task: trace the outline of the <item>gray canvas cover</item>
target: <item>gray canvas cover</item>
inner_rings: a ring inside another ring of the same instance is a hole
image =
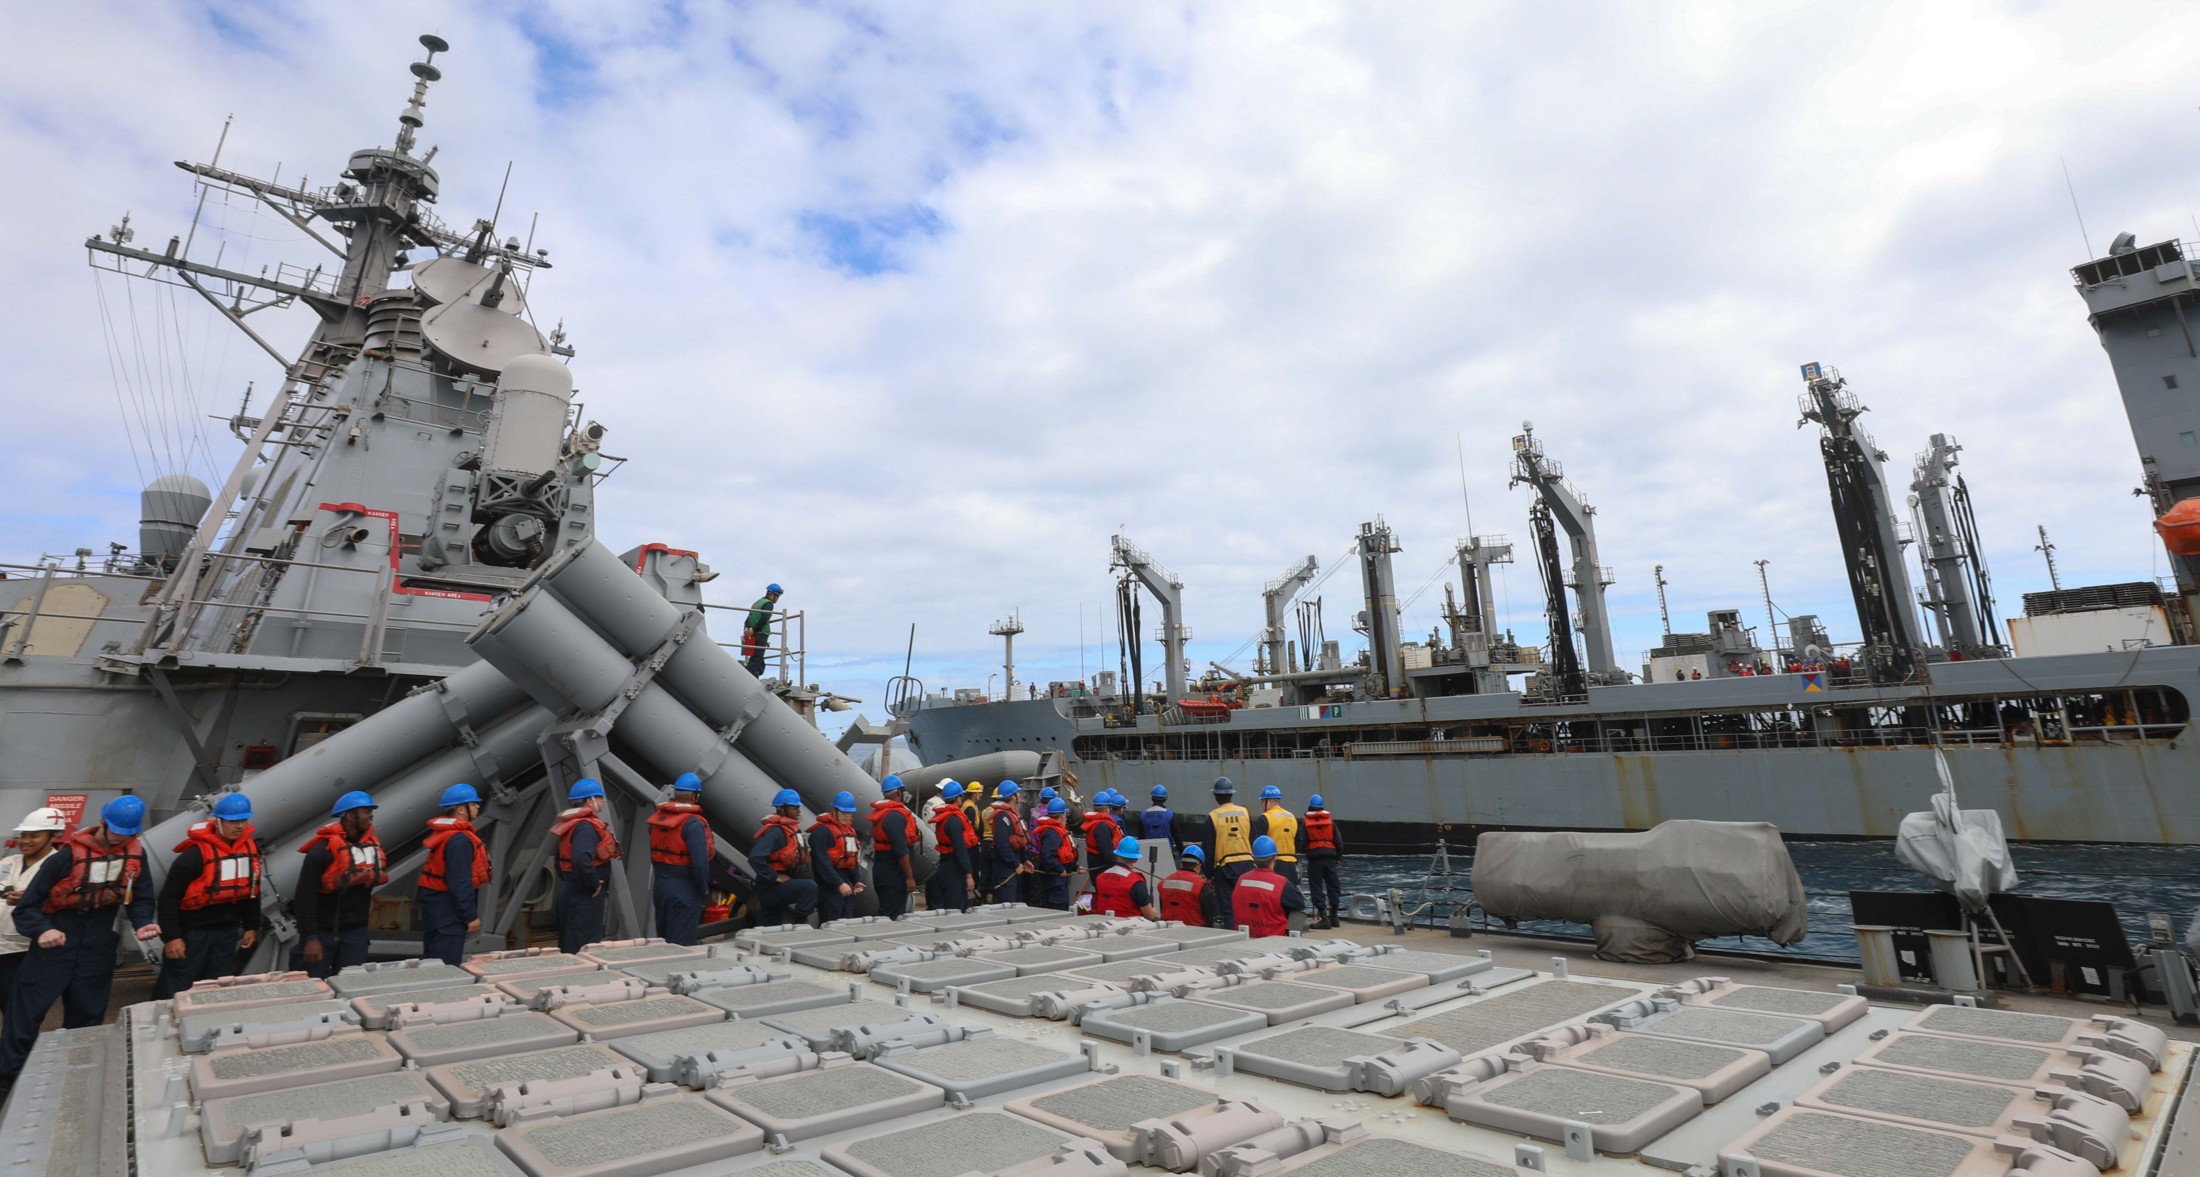
[[[1599,955],[1611,959],[1671,959],[1692,941],[1738,934],[1762,935],[1784,946],[1799,941],[1807,931],[1806,901],[1801,881],[1776,827],[1767,823],[1669,821],[1641,833],[1487,832],[1478,839],[1472,882],[1476,899],[1490,915],[1514,919],[1550,919],[1594,924],[1599,934]]]

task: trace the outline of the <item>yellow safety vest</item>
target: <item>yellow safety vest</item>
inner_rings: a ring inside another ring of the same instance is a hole
[[[1267,833],[1275,842],[1278,848],[1277,861],[1296,863],[1297,859],[1296,848],[1300,820],[1283,807],[1279,806],[1264,811],[1262,815],[1267,825]]]
[[[1209,816],[1214,830],[1216,867],[1251,860],[1251,816],[1244,807],[1232,803],[1214,807]]]

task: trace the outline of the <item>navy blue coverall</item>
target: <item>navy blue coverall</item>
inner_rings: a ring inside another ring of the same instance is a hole
[[[817,893],[816,910],[822,923],[854,916],[854,894],[842,895],[838,890],[842,883],[854,887],[862,881],[854,870],[843,872],[832,863],[831,856],[842,835],[829,825],[818,823],[805,833]]]
[[[755,874],[757,891],[755,900],[761,926],[804,921],[817,906],[819,889],[814,881],[784,875],[769,863],[769,857],[786,846],[787,834],[778,826],[765,826],[749,852],[749,862]]]
[[[473,881],[474,842],[464,836],[453,836],[443,843],[445,890],[418,889],[417,895],[423,926],[423,955],[453,965],[462,964],[468,936],[467,928],[478,916],[478,893]]]
[[[653,862],[652,898],[658,935],[673,944],[692,945],[699,941],[701,916],[709,895],[709,872],[712,855],[712,843],[707,823],[701,815],[691,815],[681,827],[682,840],[687,849],[688,861],[683,867]]]
[[[1024,856],[1011,845],[1011,829],[1014,823],[1009,815],[989,811],[986,819],[992,831],[992,838],[988,850],[993,882],[992,902],[1008,904],[1022,901],[1022,880],[1017,871],[1024,861]]]
[[[0,1036],[0,1084],[12,1084],[36,1042],[42,1022],[56,1000],[63,1003],[65,1029],[95,1026],[105,1021],[119,944],[115,905],[49,914],[41,909],[51,890],[73,867],[73,848],[62,842],[40,866],[14,907],[17,931],[29,941],[5,1015],[4,1036]],[[127,923],[136,930],[155,925],[154,889],[145,874],[141,850],[137,856],[140,869],[126,906]],[[67,939],[58,947],[44,948],[37,941],[48,929],[61,931]]]
[[[600,834],[590,822],[580,822],[570,833],[572,871],[560,871],[554,907],[561,952],[572,953],[602,940],[605,915],[605,893],[609,882],[606,871],[595,862],[600,845]]]

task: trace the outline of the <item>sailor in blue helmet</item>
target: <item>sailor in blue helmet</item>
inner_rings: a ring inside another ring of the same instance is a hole
[[[0,1028],[0,1099],[16,1081],[55,1000],[62,1001],[65,1029],[99,1026],[105,1019],[119,946],[118,909],[140,942],[158,939],[154,897],[138,836],[144,824],[145,804],[135,796],[123,795],[104,804],[99,824],[61,837],[14,902],[16,929],[30,941]]]
[[[1014,780],[1003,780],[996,790],[995,799],[983,816],[986,829],[986,855],[991,883],[992,901],[996,903],[1016,903],[1024,900],[1022,879],[1030,873],[1029,842],[1024,821],[1017,808],[1020,786]]]
[[[290,909],[302,936],[296,964],[317,977],[325,977],[345,967],[366,963],[373,891],[388,881],[387,858],[373,827],[377,803],[363,790],[342,795],[331,809],[332,821],[319,829],[299,850],[305,856]]]
[[[966,787],[949,778],[940,787],[940,803],[929,818],[938,855],[937,864],[928,885],[928,900],[934,909],[942,912],[967,910],[976,881],[981,840],[961,804]]]
[[[1175,828],[1175,816],[1168,804],[1168,792],[1166,786],[1154,785],[1151,791],[1151,804],[1139,813],[1141,841],[1157,847],[1167,845],[1172,859],[1182,850],[1183,842]]]
[[[1069,911],[1069,881],[1077,866],[1079,855],[1076,838],[1068,829],[1064,820],[1067,805],[1060,797],[1046,802],[1044,815],[1034,818],[1031,835],[1030,876],[1037,894],[1026,899],[1034,906]]]
[[[257,941],[264,870],[261,848],[253,826],[251,801],[241,793],[223,793],[213,804],[211,818],[191,824],[166,872],[156,903],[164,943],[162,965],[151,995],[163,1001],[199,981],[233,975],[239,949],[248,949]]]
[[[895,919],[906,914],[911,895],[917,888],[916,853],[921,844],[920,820],[904,801],[904,785],[899,775],[889,774],[881,783],[882,799],[872,804],[869,819],[873,840],[873,884],[877,899],[878,913]]]
[[[480,930],[478,891],[494,877],[489,855],[472,822],[483,807],[476,789],[462,782],[446,789],[438,802],[443,814],[429,820],[424,846],[427,856],[418,883],[418,902],[423,925],[423,954],[456,966],[463,961],[468,937]]]
[[[690,946],[698,941],[701,915],[708,901],[713,842],[700,802],[702,785],[699,777],[691,772],[682,774],[675,780],[670,798],[658,804],[647,819],[652,867],[652,901],[658,935],[670,942]]]
[[[755,601],[745,619],[742,638],[744,664],[751,674],[759,678],[764,676],[766,652],[770,646],[772,622],[777,612],[777,604],[783,593],[782,586],[773,582],[767,588],[764,595]]]
[[[558,815],[549,832],[556,838],[556,871],[559,882],[553,899],[561,952],[573,953],[603,939],[605,896],[608,889],[610,863],[622,855],[615,834],[601,816],[607,801],[602,784],[593,778],[581,778],[569,791],[569,807]]]
[[[852,792],[842,791],[836,794],[831,810],[820,813],[805,835],[813,879],[818,889],[817,914],[822,923],[854,916],[855,896],[866,890],[860,874],[862,841],[854,824],[857,802]]]
[[[1226,927],[1235,928],[1232,893],[1236,880],[1253,868],[1252,840],[1261,833],[1259,818],[1234,801],[1236,786],[1229,777],[1216,778],[1212,788],[1215,804],[1208,816],[1208,830],[1205,849],[1209,870]]]
[[[758,926],[805,921],[817,905],[817,885],[808,877],[809,857],[798,821],[802,810],[800,795],[791,789],[781,789],[773,798],[774,813],[764,819],[752,843],[748,859],[756,880],[755,902]]]

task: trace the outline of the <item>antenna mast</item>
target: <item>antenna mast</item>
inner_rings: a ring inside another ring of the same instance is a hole
[[[2043,525],[2037,525],[2037,531],[2040,543],[2034,548],[2043,554],[2053,590],[2057,592],[2061,591],[2059,576],[2054,556],[2055,547],[2052,543]]]
[[[1778,636],[1778,628],[1769,588],[1766,570],[1769,559],[1760,559],[1753,561],[1759,573],[1762,598],[1767,611],[1768,630],[1767,636],[1772,651],[1779,652],[1781,648]]]
[[[991,625],[988,632],[993,635],[1002,637],[1004,641],[1004,680],[1003,699],[1012,699],[1015,682],[1013,648],[1014,637],[1025,631],[1020,622],[1020,612],[1012,612],[1008,617]]]
[[[1660,609],[1662,626],[1666,641],[1670,643],[1672,631],[1666,593],[1668,582],[1662,577],[1663,565],[1654,566],[1654,580]]]

